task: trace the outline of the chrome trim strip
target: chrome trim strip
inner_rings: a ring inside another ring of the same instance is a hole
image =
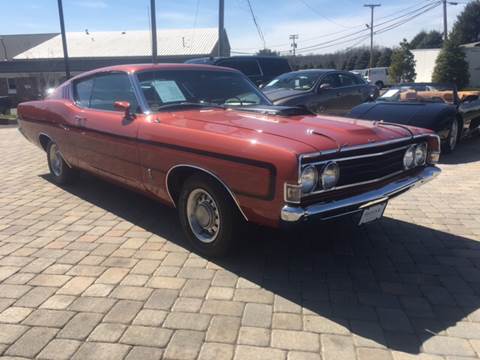
[[[280,218],[284,221],[293,223],[312,216],[317,216],[323,220],[348,214],[361,210],[362,205],[383,200],[387,200],[399,194],[400,193],[421,185],[431,180],[440,174],[441,170],[434,166],[424,167],[417,175],[407,177],[386,185],[380,188],[361,194],[342,199],[329,202],[320,203],[305,207],[298,207],[286,205],[281,209]],[[323,216],[321,215],[333,211],[339,211],[342,213]],[[341,211],[355,206],[356,210]]]
[[[247,222],[249,221],[247,217],[243,211],[239,203],[234,194],[224,182],[216,175],[210,171],[200,167],[192,165],[184,164],[179,164],[171,167],[167,172],[165,178],[165,184],[166,190],[171,201],[174,207],[176,207],[176,204],[170,192],[168,185],[168,179],[171,172],[175,169],[181,167],[186,167],[195,169],[203,172],[210,175],[220,182],[230,195],[237,206],[242,215]]]

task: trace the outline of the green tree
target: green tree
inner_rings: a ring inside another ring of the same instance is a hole
[[[392,55],[391,60],[391,64],[389,68],[389,74],[391,82],[413,82],[416,76],[414,55],[410,50],[410,45],[406,39],[404,39],[400,44],[399,48],[394,49]]]
[[[465,87],[469,82],[469,67],[467,62],[465,59],[465,55],[456,38],[450,38],[445,43],[441,51],[436,60],[436,63],[432,77],[433,82],[438,82],[455,83],[459,89]]]
[[[326,67],[326,68],[331,69],[336,69],[336,65],[334,61],[332,60],[331,60],[327,62]]]
[[[453,27],[450,37],[454,37],[456,42],[459,44],[462,44],[480,41],[480,0],[475,0],[468,3],[465,7],[463,11],[457,18],[456,22]]]
[[[391,65],[392,49],[388,48],[384,48],[376,64],[377,67],[388,67]]]
[[[355,69],[356,62],[357,62],[358,57],[356,54],[352,56],[348,59],[348,64],[347,66],[348,70],[352,70]]]
[[[280,56],[279,52],[271,50],[272,49],[264,48],[266,49],[262,49],[257,52],[256,55],[261,56]]]
[[[428,32],[424,31],[419,32],[410,42],[411,49],[422,49],[441,48],[443,44],[442,34],[437,31],[433,30]]]
[[[365,69],[369,67],[370,56],[370,52],[368,50],[364,50],[357,59],[354,69]]]

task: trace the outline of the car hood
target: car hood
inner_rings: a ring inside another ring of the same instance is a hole
[[[412,128],[409,132],[407,128],[391,125],[386,125],[362,120],[330,116],[311,115],[291,116],[285,116],[261,114],[244,111],[213,109],[213,110],[180,112],[175,115],[183,120],[192,120],[204,122],[203,129],[210,131],[217,131],[217,127],[208,124],[216,124],[226,126],[231,130],[227,133],[233,134],[235,129],[248,130],[257,138],[263,134],[267,134],[285,138],[306,144],[318,151],[330,150],[342,147],[387,141],[397,138],[410,137],[413,133],[420,133],[418,129]],[[222,126],[218,131],[227,132]]]
[[[264,94],[273,102],[277,101],[282,99],[295,97],[304,95],[308,93],[308,91],[304,91],[291,89],[277,88],[273,88],[275,89],[267,89],[263,90]]]

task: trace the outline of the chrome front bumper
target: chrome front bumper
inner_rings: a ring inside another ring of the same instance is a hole
[[[365,208],[374,204],[386,201],[402,193],[427,182],[438,176],[441,170],[434,166],[429,166],[424,168],[414,175],[403,178],[383,186],[383,187],[350,197],[332,201],[314,204],[306,207],[285,205],[281,211],[281,218],[284,222],[293,223],[313,217],[317,219],[324,220],[355,213],[361,211]]]

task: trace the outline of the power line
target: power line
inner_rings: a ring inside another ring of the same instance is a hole
[[[321,17],[327,21],[338,26],[348,29],[351,29],[357,27],[363,26],[364,25],[346,26],[335,21],[327,17],[312,6],[304,0],[298,0],[301,2],[309,9],[317,15]]]
[[[247,1],[252,18],[255,25],[260,38],[263,44],[264,49],[266,48],[266,44],[264,36],[260,26],[257,20],[250,0],[247,0]]]

